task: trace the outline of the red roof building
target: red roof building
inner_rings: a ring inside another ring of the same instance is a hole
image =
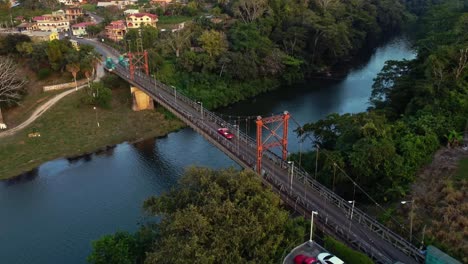
[[[131,14],[126,17],[126,21],[128,29],[135,29],[145,25],[151,26],[156,28],[156,24],[158,20],[158,16],[153,14],[147,13],[138,13],[134,14]]]
[[[119,20],[117,21],[113,21],[108,25],[105,27],[105,31],[106,37],[114,41],[119,41],[123,39],[127,30],[127,28],[124,21],[123,20]]]

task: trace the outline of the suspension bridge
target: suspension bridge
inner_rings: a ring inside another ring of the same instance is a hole
[[[310,218],[311,211],[317,211],[316,222],[324,232],[336,237],[368,255],[378,263],[424,263],[424,257],[417,247],[357,208],[318,182],[300,167],[287,162],[287,135],[288,123],[291,116],[287,111],[279,115],[264,118],[259,116],[256,121],[257,131],[257,136],[256,140],[239,129],[239,125],[235,126],[223,119],[218,115],[206,109],[200,104],[182,94],[173,87],[164,84],[150,77],[146,52],[130,54],[129,65],[115,63],[106,67],[134,87],[138,88],[150,97],[157,103],[171,112],[245,169],[254,170],[262,179],[263,183],[277,193],[285,203],[306,218]],[[97,42],[88,42],[105,56],[116,59],[120,55],[117,51]],[[221,126],[229,129],[235,136],[231,139],[227,139],[216,130]],[[277,155],[269,149],[275,147],[281,148],[281,154]]]

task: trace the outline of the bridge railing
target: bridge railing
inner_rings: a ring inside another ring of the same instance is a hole
[[[408,241],[404,239],[399,235],[394,232],[387,227],[383,225],[373,218],[369,216],[359,209],[354,207],[351,221],[356,222],[367,227],[367,228],[376,233],[382,238],[401,250],[406,254],[411,256],[415,259],[422,262],[425,258],[416,247]],[[341,209],[350,217],[350,213],[352,209],[352,205],[346,200],[345,200],[314,179],[306,172],[301,168],[294,167],[294,175],[298,181],[305,184],[329,202]]]
[[[136,73],[137,77],[133,81],[143,88],[155,96],[159,96],[157,89],[161,89],[175,99],[161,98],[169,105],[194,122],[206,133],[229,149],[232,153],[241,152],[241,157],[247,164],[251,165],[256,163],[256,151],[247,152],[238,149],[231,141],[225,140],[216,132],[202,121],[206,118],[210,121],[225,127],[238,134],[237,140],[242,141],[254,150],[256,147],[256,142],[248,135],[205,108],[198,104],[178,91],[173,87],[164,84],[141,73]],[[383,239],[389,242],[406,254],[421,262],[423,261],[424,257],[414,245],[407,241],[391,230],[363,212],[359,208],[354,208],[352,221],[357,222],[377,234]],[[351,205],[345,200],[314,179],[304,170],[298,166],[294,166],[294,180],[298,183],[304,183],[309,188],[316,192],[328,202],[343,210],[345,214],[351,212]],[[281,168],[287,168],[292,171],[292,165],[284,161],[274,153],[269,151],[265,151],[264,156],[272,161]],[[179,106],[178,102],[183,102],[193,110],[198,111],[199,117],[196,117]],[[120,66],[115,69],[122,76],[126,76],[129,81],[128,71]],[[301,198],[297,194],[296,198]]]
[[[201,105],[198,104],[184,95],[176,92],[173,87],[170,87],[144,75],[137,73],[135,79],[130,81],[128,73],[125,68],[118,66],[114,70],[129,81],[138,84],[155,97],[163,100],[167,105],[176,110],[182,115],[195,124],[207,134],[216,139],[232,152],[234,154],[238,155],[246,164],[253,165],[255,161],[254,157],[255,153],[247,152],[231,141],[223,139],[220,134],[211,127],[207,126],[203,119],[207,119],[210,121],[227,127],[234,131],[233,126],[222,119],[215,114],[203,108],[203,117],[201,114]],[[251,147],[256,147],[255,142],[243,132],[238,131],[240,136],[236,139],[248,144]],[[201,115],[198,117],[187,111],[182,108],[180,102],[185,102],[184,106],[189,106],[193,110],[195,110]],[[171,98],[161,95],[157,89],[164,90]]]

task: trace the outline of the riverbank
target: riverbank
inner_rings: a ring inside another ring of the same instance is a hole
[[[103,147],[117,144],[126,141],[135,141],[147,138],[163,136],[184,126],[182,122],[169,116],[165,110],[158,107],[155,111],[132,112],[131,107],[131,99],[128,89],[117,89],[113,91],[112,109],[98,109],[94,110],[92,106],[84,104],[81,100],[86,95],[84,91],[80,91],[65,98],[27,128],[10,137],[2,138],[0,145],[0,179],[8,179],[30,170],[47,161],[62,157],[72,157],[95,151]],[[27,137],[32,131],[40,133],[40,137]]]

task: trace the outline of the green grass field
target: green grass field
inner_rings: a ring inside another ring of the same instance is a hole
[[[462,158],[459,162],[459,165],[455,174],[454,177],[457,180],[467,180],[468,178],[468,157],[464,157],[466,158]]]
[[[158,19],[158,24],[163,24],[161,25],[168,24],[176,24],[181,23],[187,21],[189,21],[193,19],[193,17],[185,16],[160,16]]]
[[[125,89],[113,90],[112,109],[101,109],[93,110],[93,106],[83,104],[81,100],[86,95],[83,90],[66,97],[50,109],[30,126],[11,137],[2,138],[0,142],[0,180],[13,177],[23,172],[30,170],[47,161],[62,157],[68,157],[91,152],[103,147],[120,143],[126,141],[133,141],[146,138],[161,136],[185,126],[182,122],[173,118],[167,119],[163,109],[156,109],[156,111],[148,111],[132,112],[131,107],[131,101],[129,90]],[[41,137],[31,138],[27,135],[35,130],[40,133]],[[96,126],[98,120],[100,127]]]

